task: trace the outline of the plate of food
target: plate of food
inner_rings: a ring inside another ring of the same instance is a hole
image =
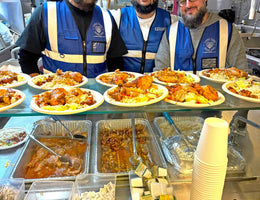
[[[200,82],[200,78],[196,75],[185,71],[173,71],[169,68],[165,68],[159,71],[153,72],[152,71],[151,75],[153,78],[154,82],[165,85],[173,85],[178,84],[185,85],[193,83]]]
[[[26,74],[22,73],[18,73],[7,70],[0,70],[0,86],[3,87],[11,88],[20,86],[25,84],[30,80],[30,76]]]
[[[37,112],[54,115],[65,115],[78,113],[94,109],[101,105],[104,101],[104,97],[99,92],[92,90],[80,88],[66,88],[68,89],[60,88],[55,88],[55,89],[48,91],[42,93],[34,96],[31,102],[31,108]]]
[[[1,89],[0,87],[0,112],[3,111],[7,110],[16,106],[22,103],[25,99],[25,94],[22,92],[18,90],[11,88],[6,88],[2,87]]]
[[[235,97],[248,101],[256,103],[260,103],[260,82],[254,81],[249,79],[247,80],[239,80],[231,82],[228,82],[222,85],[222,89],[227,93]]]
[[[167,102],[176,105],[187,107],[194,107],[194,108],[215,106],[221,104],[225,101],[225,97],[219,92],[216,89],[209,85],[201,86],[197,83],[192,84],[183,86],[183,85],[166,86],[169,92],[168,96],[163,100]]]
[[[36,76],[31,78],[28,82],[29,85],[34,88],[47,90],[51,90],[57,88],[67,88],[71,87],[71,88],[75,87],[79,87],[86,84],[88,82],[88,78],[82,75],[78,72],[74,72],[70,71],[63,72],[62,70],[58,69],[57,69],[56,73],[50,73]]]
[[[123,71],[115,70],[115,72],[109,72],[101,74],[100,75],[96,77],[96,81],[101,84],[110,87],[114,87],[120,84],[122,85],[124,84],[132,81],[138,77],[143,76],[143,74],[132,72]]]
[[[0,150],[4,150],[6,149],[13,148],[22,144],[28,139],[28,136],[25,129],[24,128],[16,127],[8,127],[10,128],[6,128],[0,129]]]
[[[210,69],[206,69],[199,72],[199,76],[211,81],[219,83],[223,83],[240,79],[244,80],[249,78],[250,77],[247,72],[244,71],[240,69],[238,69],[234,67],[229,67],[231,68],[222,69],[216,68]]]
[[[111,104],[119,106],[128,107],[135,107],[148,105],[156,103],[164,99],[168,94],[168,89],[163,86],[156,84],[152,84],[153,80],[151,76],[147,75],[139,77],[138,78],[131,82],[118,86],[108,89],[104,94],[105,101]]]

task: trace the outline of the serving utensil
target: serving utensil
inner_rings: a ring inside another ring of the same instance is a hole
[[[70,159],[64,156],[62,156],[58,154],[48,147],[35,138],[34,136],[30,134],[29,137],[31,139],[36,142],[36,143],[50,152],[56,156],[58,156],[60,161],[63,162],[68,162],[71,167],[72,165],[72,163]]]
[[[131,165],[135,168],[141,161],[142,163],[142,158],[138,155],[136,147],[136,136],[135,121],[134,117],[131,118],[132,132],[132,138],[133,142],[132,140],[133,146],[133,154],[130,158],[129,156],[129,161]]]
[[[68,126],[65,126],[61,120],[56,116],[52,115],[51,118],[57,122],[59,122],[65,129],[70,135],[71,138],[74,139],[72,138],[84,139],[85,137],[85,136],[78,134],[74,134],[66,127]]]
[[[186,151],[195,151],[195,147],[192,145],[190,143],[186,138],[185,135],[183,135],[170,116],[167,112],[163,112],[163,115],[169,123],[174,129],[178,135],[171,136],[166,138],[165,141],[166,139],[165,143],[168,143],[170,139],[171,140],[176,141],[177,143],[181,141],[182,140],[184,141],[187,147]]]

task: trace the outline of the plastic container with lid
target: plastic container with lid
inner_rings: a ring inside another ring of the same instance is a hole
[[[19,200],[24,198],[25,192],[25,188],[24,179],[22,178],[16,178],[12,179],[0,179],[0,199],[7,200]]]

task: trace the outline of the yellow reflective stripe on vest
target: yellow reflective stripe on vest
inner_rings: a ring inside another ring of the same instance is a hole
[[[176,41],[177,37],[177,30],[179,21],[175,22],[175,23],[171,25],[170,29],[169,38],[169,42],[170,58],[170,62],[171,70],[174,70],[175,56]]]
[[[47,4],[47,5],[48,23],[48,34],[50,46],[51,50],[54,51],[58,52],[57,31],[57,17],[56,2],[52,2],[48,1]]]
[[[103,19],[106,37],[106,53],[104,54],[107,54],[107,52],[110,46],[112,34],[112,21],[110,16],[107,10],[106,10],[102,8],[101,9],[103,17]]]
[[[62,62],[71,63],[82,63],[83,57],[83,55],[64,54],[61,54],[57,52],[50,51],[46,49],[42,53],[46,56],[52,58],[54,60]],[[96,64],[102,63],[105,62],[105,55],[87,55],[87,63]]]
[[[122,56],[127,57],[142,58],[142,51],[134,50],[128,50],[128,53]],[[148,59],[155,59],[156,55],[156,53],[146,52],[146,54],[145,58]]]
[[[226,20],[222,19],[219,22],[220,29],[219,38],[219,68],[220,68],[224,69],[226,64],[227,47],[228,45],[228,22]]]

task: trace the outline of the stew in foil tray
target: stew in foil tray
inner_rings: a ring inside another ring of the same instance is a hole
[[[61,162],[58,157],[52,154],[47,150],[39,146],[37,146],[31,160],[27,165],[27,168],[25,176],[26,179],[28,179],[54,177],[75,176],[80,173],[84,171],[84,165],[86,146],[87,146],[86,141],[82,141],[62,138],[63,139],[51,138],[42,138],[38,140],[53,150],[58,154],[62,156],[68,157],[72,163],[70,167],[68,162]]]
[[[105,128],[99,133],[101,136],[101,162],[102,160],[101,169],[101,173],[112,173],[127,172],[133,169],[129,161],[129,157],[133,156],[132,132],[132,128],[116,129],[111,129]],[[153,166],[153,162],[147,146],[147,141],[149,138],[146,133],[143,124],[136,124],[136,131],[137,149],[137,153],[141,156],[143,161],[147,166],[151,167]]]

